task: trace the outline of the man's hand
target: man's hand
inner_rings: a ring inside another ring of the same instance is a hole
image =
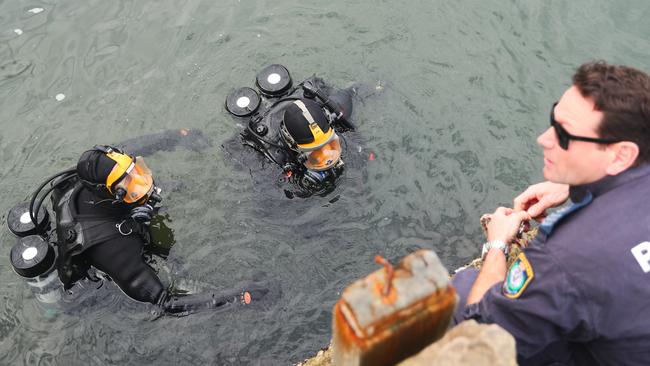
[[[522,221],[528,220],[532,217],[525,211],[515,211],[512,209],[503,207],[499,207],[491,216],[491,220],[487,226],[487,241],[501,240],[507,244],[511,243],[515,238]]]
[[[531,217],[535,218],[541,216],[545,213],[546,209],[558,206],[565,202],[569,196],[569,185],[549,182],[548,181],[530,186],[522,193],[514,199],[514,210],[517,211],[525,210]]]
[[[504,281],[507,270],[507,264],[506,257],[502,251],[496,248],[491,248],[486,255],[479,274],[474,283],[468,295],[467,304],[473,304],[479,302],[487,291],[497,283]],[[530,219],[530,217],[526,211],[515,211],[509,208],[500,207],[491,215],[491,219],[487,227],[487,241],[500,240],[508,244],[514,239],[518,231],[522,221]]]

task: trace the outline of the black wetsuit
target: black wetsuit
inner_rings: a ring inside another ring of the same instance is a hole
[[[157,275],[144,261],[142,255],[145,244],[148,240],[148,227],[129,218],[130,207],[123,204],[113,204],[111,200],[106,200],[79,183],[66,185],[67,190],[58,190],[53,195],[53,205],[57,213],[57,240],[59,252],[59,276],[66,287],[70,287],[76,279],[83,277],[88,265],[92,266],[107,274],[127,296],[138,301],[156,304],[166,290]],[[66,201],[70,213],[63,212]],[[66,220],[69,216],[72,220]]]
[[[152,303],[158,303],[165,289],[159,278],[150,266],[145,263],[142,256],[145,244],[143,236],[133,233],[126,236],[114,237],[94,245],[85,251],[84,256],[89,264],[106,273],[126,295],[137,301]],[[111,212],[105,208],[95,208],[92,204],[87,203],[89,198],[94,198],[91,192],[84,189],[79,194],[77,204],[81,213],[100,213],[110,214]]]
[[[114,204],[112,199],[106,199],[80,183],[76,179],[72,179],[66,184],[62,184],[55,189],[52,195],[52,201],[56,214],[56,230],[58,254],[57,267],[59,277],[66,288],[70,288],[79,280],[87,276],[91,266],[107,274],[126,295],[135,300],[158,305],[165,313],[184,314],[206,309],[224,309],[232,305],[268,304],[274,297],[267,294],[279,295],[279,288],[252,282],[233,290],[220,293],[210,292],[198,294],[174,294],[166,289],[155,272],[144,260],[143,252],[150,238],[148,225],[137,223],[130,216],[131,207],[124,204]]]

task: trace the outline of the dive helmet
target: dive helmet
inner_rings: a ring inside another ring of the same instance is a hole
[[[299,152],[303,157],[305,168],[318,171],[330,169],[339,162],[341,154],[341,149],[339,138],[331,126],[328,118],[318,103],[308,99],[299,99],[294,101],[285,109],[281,127],[281,135],[285,142],[294,150]]]
[[[77,173],[82,183],[91,188],[101,193],[107,194],[119,201],[130,204],[145,203],[154,190],[153,178],[151,172],[145,163],[143,157],[134,157],[114,147],[98,145],[92,149],[84,152],[79,159],[77,166]]]

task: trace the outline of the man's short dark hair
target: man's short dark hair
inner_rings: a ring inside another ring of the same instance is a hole
[[[605,114],[597,132],[601,138],[635,142],[638,145],[640,152],[633,166],[638,166],[650,162],[650,75],[636,69],[627,66],[611,65],[603,61],[598,61],[582,64],[573,76],[573,83],[580,91],[583,97],[590,98],[595,102],[595,108]]]

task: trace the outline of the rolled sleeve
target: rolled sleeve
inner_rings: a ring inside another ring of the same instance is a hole
[[[578,292],[574,283],[553,257],[540,248],[526,248],[524,254],[533,271],[533,277],[521,293],[515,298],[504,296],[503,283],[496,284],[488,290],[480,302],[466,306],[462,314],[463,319],[473,319],[483,323],[496,323],[511,333],[517,342],[517,350],[520,360],[534,359],[547,360],[547,355],[552,354],[552,360],[568,359],[569,355],[568,345],[569,341],[586,340],[589,336],[589,329],[584,329],[588,314],[584,313],[585,306],[579,306],[584,299]]]

